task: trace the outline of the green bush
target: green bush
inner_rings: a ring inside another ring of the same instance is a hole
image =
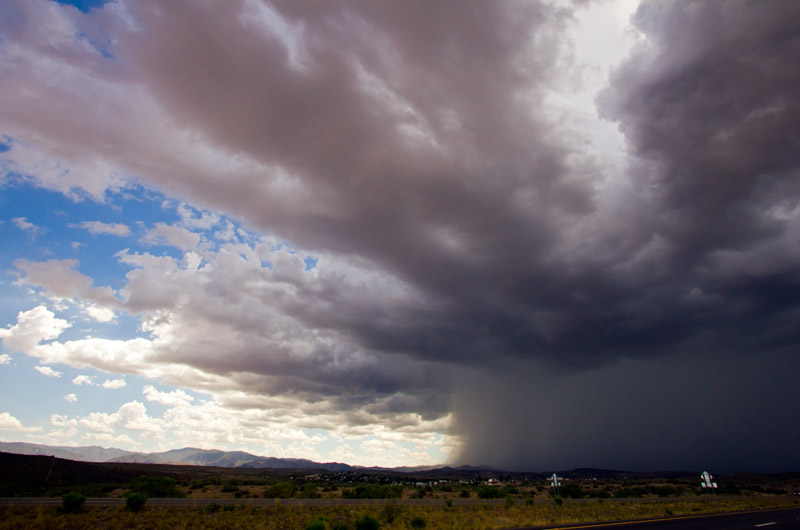
[[[386,499],[401,498],[403,490],[402,485],[385,485],[379,486],[371,484],[358,484],[355,488],[349,489],[345,489],[342,494],[345,499]]]
[[[651,492],[659,497],[669,497],[677,495],[677,491],[675,487],[668,485],[664,486],[656,486],[651,488]]]
[[[204,509],[206,513],[214,513],[220,511],[223,507],[217,503],[212,503],[212,504],[205,506]]]
[[[367,514],[366,513],[363,517],[355,522],[354,525],[355,530],[378,530],[380,527],[379,521]]]
[[[320,498],[321,495],[319,494],[317,485],[309,482],[304,485],[302,490],[300,494],[301,498],[306,499],[313,499]]]
[[[144,492],[137,492],[133,491],[126,494],[126,508],[130,511],[135,513],[141,510],[147,501],[148,497]]]
[[[484,499],[492,499],[501,498],[503,495],[501,491],[498,487],[487,486],[483,486],[478,490],[478,494],[479,498]]]
[[[614,497],[617,498],[639,498],[643,497],[646,492],[646,489],[641,487],[627,487],[615,492]]]
[[[177,488],[177,483],[173,478],[162,476],[145,476],[143,475],[131,482],[130,489],[134,492],[145,494],[148,498],[181,498],[185,496],[183,492]]]
[[[306,526],[304,530],[326,530],[325,520],[321,518],[317,518]]]
[[[62,496],[62,512],[71,514],[78,513],[84,505],[87,496],[77,492],[70,492]]]
[[[460,495],[461,498],[468,498],[471,496],[469,490],[468,490],[465,488],[461,490]]]
[[[578,484],[574,482],[565,482],[560,488],[561,497],[566,498],[573,498],[577,499],[585,496],[585,492],[582,487]]]
[[[225,481],[221,489],[222,492],[235,492],[239,490],[239,486],[230,481]]]
[[[295,487],[292,483],[286,482],[279,482],[270,486],[265,490],[264,495],[265,498],[290,498],[294,495],[295,491]]]
[[[410,522],[410,526],[415,529],[422,529],[426,527],[427,525],[426,521],[423,517],[419,516],[413,518]]]
[[[611,493],[608,490],[604,489],[594,489],[596,490],[592,490],[587,494],[591,498],[596,498],[600,499],[609,498],[611,497]]]

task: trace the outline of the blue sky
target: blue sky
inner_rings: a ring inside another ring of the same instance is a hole
[[[106,196],[102,202],[80,195],[71,197],[35,186],[34,180],[9,173],[4,183],[0,206],[5,216],[0,227],[4,243],[2,290],[0,297],[0,316],[8,330],[17,322],[17,313],[43,307],[71,325],[55,338],[56,343],[82,339],[88,344],[93,336],[112,341],[125,341],[140,337],[149,338],[153,335],[141,329],[141,314],[114,308],[95,316],[81,298],[58,296],[19,270],[20,260],[36,263],[73,261],[63,267],[91,279],[93,287],[109,287],[116,292],[124,291],[131,266],[120,261],[119,253],[138,254],[181,261],[185,254],[162,238],[148,237],[157,226],[179,227],[190,226],[205,252],[212,254],[231,241],[254,243],[262,237],[244,229],[227,216],[197,209],[137,184]],[[6,439],[62,445],[87,444],[110,445],[138,450],[161,450],[199,443],[174,422],[167,426],[162,424],[166,413],[204,414],[202,407],[216,411],[215,392],[196,392],[188,385],[162,384],[162,376],[146,377],[126,372],[123,359],[118,372],[60,362],[46,362],[7,347],[0,373],[7,413],[25,427],[7,432]],[[231,439],[226,429],[240,428],[226,425],[215,437],[200,444],[207,447],[242,449],[258,453],[330,460],[335,458],[359,461],[362,443],[379,443],[380,439],[372,435],[341,438],[326,430],[310,428],[291,429],[286,439],[276,438],[268,445]],[[292,256],[297,254],[287,242],[272,241],[269,247]],[[300,254],[305,274],[313,271],[319,258]],[[135,416],[133,429],[119,418],[121,410],[128,415],[144,410],[144,416]],[[434,450],[422,455],[432,461],[444,459],[443,453]],[[413,455],[415,444],[399,442],[398,446]],[[258,264],[269,271],[274,266],[266,259]]]

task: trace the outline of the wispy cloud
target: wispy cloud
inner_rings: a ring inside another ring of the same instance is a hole
[[[11,219],[15,226],[19,229],[27,233],[30,237],[35,238],[41,231],[40,227],[28,221],[26,217],[16,217]]]
[[[130,234],[130,229],[127,225],[119,223],[105,223],[98,221],[86,221],[79,224],[69,226],[76,227],[85,229],[94,235],[107,235],[126,236]]]

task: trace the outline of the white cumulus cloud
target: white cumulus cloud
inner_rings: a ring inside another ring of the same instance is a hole
[[[70,324],[65,320],[58,318],[44,306],[39,306],[28,311],[20,311],[17,316],[17,324],[5,329],[0,329],[0,336],[6,349],[22,352],[29,354],[40,342],[57,338]]]
[[[89,306],[85,308],[86,313],[92,318],[98,322],[105,323],[113,321],[115,319],[116,315],[114,311],[106,307],[95,304]]]
[[[19,420],[7,412],[2,412],[0,415],[0,430],[23,430],[23,426]]]
[[[126,381],[120,377],[119,379],[107,380],[103,382],[100,386],[104,388],[111,389],[118,389],[126,386]]]
[[[190,404],[194,399],[194,397],[179,389],[169,392],[161,392],[151,385],[143,387],[143,393],[148,401],[151,401],[172,407],[186,405]]]
[[[64,374],[55,370],[48,366],[36,366],[33,368],[40,373],[46,376],[52,377],[59,378]]]
[[[94,386],[93,377],[84,374],[80,374],[73,379],[72,383],[78,386],[85,385],[90,386]]]

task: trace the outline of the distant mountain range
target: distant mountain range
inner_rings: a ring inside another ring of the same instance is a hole
[[[489,477],[514,476],[534,477],[542,479],[550,476],[553,471],[541,472],[510,472],[487,466],[475,466],[465,465],[454,467],[440,465],[432,466],[405,466],[392,468],[355,466],[336,462],[320,463],[305,459],[266,457],[239,451],[227,451],[190,448],[185,448],[159,452],[147,453],[95,446],[74,447],[52,446],[18,442],[0,442],[0,452],[28,455],[53,456],[68,460],[99,463],[126,463],[184,465],[250,469],[315,470],[333,472],[380,472],[412,474],[422,477],[429,476],[446,477],[452,479],[473,478],[477,476]],[[676,472],[647,473],[583,468],[566,471],[558,471],[559,475],[568,478],[609,478],[630,477],[651,478],[655,477],[670,478],[691,476],[696,473]]]
[[[135,454],[134,452],[111,448],[105,448],[97,446],[72,447],[60,446],[52,446],[28,443],[16,442],[0,442],[0,451],[9,453],[29,455],[43,455],[56,457],[70,460],[90,462],[105,462],[113,460],[115,458]]]
[[[353,466],[339,462],[320,463],[305,459],[267,457],[254,455],[243,451],[228,451],[186,448],[150,453],[135,452],[118,449],[95,446],[72,447],[43,445],[18,442],[0,442],[0,452],[29,455],[46,455],[75,461],[96,462],[191,465],[236,468],[308,469],[316,469],[334,472],[361,470],[389,470],[401,472],[415,472],[435,469],[442,466],[428,466],[388,468]]]

